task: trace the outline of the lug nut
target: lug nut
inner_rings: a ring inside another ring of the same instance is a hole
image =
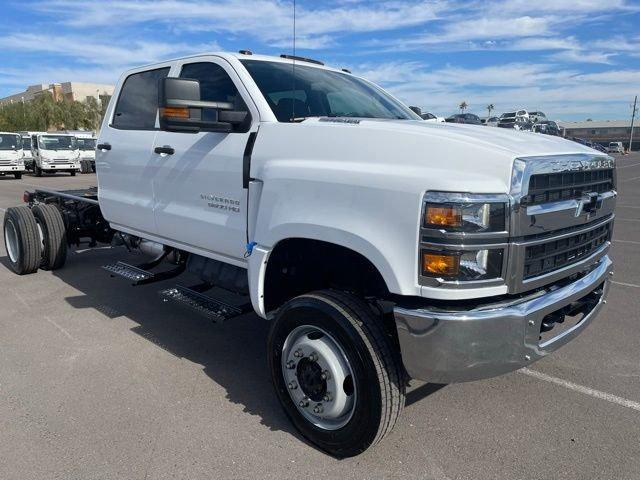
[[[330,402],[332,399],[331,393],[329,392],[328,392],[324,395],[323,400],[325,402]]]
[[[291,381],[290,383],[289,381],[288,387],[289,389],[294,390],[298,388],[298,386],[297,382],[293,381]]]
[[[301,350],[299,349],[294,352],[294,356],[299,358],[304,356],[303,355],[303,354]]]
[[[309,404],[309,402],[307,398],[305,396],[305,398],[299,401],[299,406],[303,408],[306,408]]]
[[[294,361],[290,360],[289,360],[286,365],[288,369],[294,369],[296,365]]]
[[[330,376],[329,372],[326,370],[321,373],[321,378],[322,380],[326,380],[330,378]]]
[[[324,410],[322,404],[318,404],[313,408],[313,412],[317,414],[319,414],[323,413]]]
[[[316,352],[312,352],[309,358],[312,362],[316,362],[318,360],[318,356]]]

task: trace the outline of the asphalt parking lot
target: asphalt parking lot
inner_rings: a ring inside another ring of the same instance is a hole
[[[159,285],[133,287],[104,273],[99,266],[121,259],[121,250],[80,248],[71,252],[65,269],[18,278],[7,268],[4,241],[0,249],[0,282],[2,305],[0,312],[0,479],[44,479],[285,478],[556,479],[640,479],[640,154],[618,157],[619,200],[612,254],[617,266],[609,300],[601,316],[576,340],[528,369],[486,381],[442,386],[413,383],[403,416],[386,442],[356,458],[339,461],[321,453],[301,440],[281,411],[267,376],[265,345],[268,324],[251,313],[221,325],[212,324],[158,300]],[[57,190],[95,185],[95,175],[61,175],[41,178],[26,175],[20,180],[0,176],[0,213],[21,201],[22,191],[40,186]]]

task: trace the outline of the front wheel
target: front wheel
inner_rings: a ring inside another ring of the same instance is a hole
[[[36,178],[37,177],[42,177],[43,173],[42,169],[36,165],[35,165],[34,169]]]
[[[358,455],[377,443],[392,430],[403,408],[405,391],[404,372],[399,356],[384,328],[382,321],[365,302],[349,294],[328,289],[296,297],[282,307],[271,328],[268,345],[270,371],[276,392],[285,412],[302,435],[323,450],[337,457],[348,457]]]
[[[19,173],[14,173],[15,180],[16,179],[21,179],[22,177],[22,172],[17,172]]]
[[[76,176],[76,172],[77,171],[73,170],[69,172],[71,176]]]

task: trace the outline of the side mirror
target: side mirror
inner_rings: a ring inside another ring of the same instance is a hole
[[[421,108],[416,106],[409,106],[410,111],[411,110],[418,115],[421,116],[422,114]]]
[[[159,117],[161,130],[177,132],[187,132],[196,133],[200,131],[205,131],[229,133],[234,131],[234,127],[243,123],[249,114],[245,111],[234,111],[234,104],[227,102],[207,102],[201,100],[200,81],[193,79],[167,77],[160,81],[159,90]],[[210,110],[212,119],[203,120],[203,112],[206,109]]]

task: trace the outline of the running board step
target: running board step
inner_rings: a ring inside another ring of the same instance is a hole
[[[246,313],[250,310],[250,303],[239,306],[233,306],[184,286],[177,285],[177,286],[158,292],[165,302],[170,301],[191,311],[197,313],[214,322],[222,322]]]
[[[118,276],[130,281],[135,285],[139,285],[152,282],[154,279],[154,273],[150,272],[128,264],[124,262],[118,261],[117,263],[103,266],[102,268],[111,274],[111,277]]]

